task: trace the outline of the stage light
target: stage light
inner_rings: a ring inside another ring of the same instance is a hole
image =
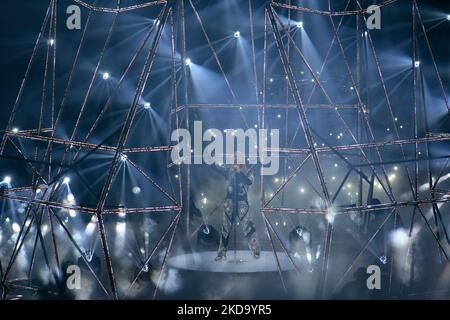
[[[54,39],[50,39],[48,43],[49,43],[50,46],[53,46],[55,42],[55,40]]]
[[[447,16],[447,20],[450,21],[450,14],[448,15]]]
[[[159,27],[160,21],[159,19],[155,19],[154,22],[154,23],[157,27],[158,25]]]
[[[404,229],[402,227],[391,232],[390,237],[390,239],[394,248],[399,249],[404,249],[408,246],[409,240],[408,232]]]
[[[128,159],[127,155],[122,154],[120,157],[120,159],[122,162],[126,162]]]
[[[65,177],[63,181],[64,184],[69,184],[70,182],[70,178],[69,177]]]
[[[125,233],[126,227],[126,223],[124,222],[120,222],[116,224],[116,232],[121,235]]]
[[[10,176],[6,176],[6,178],[5,176],[3,182],[7,184],[10,184],[12,182],[12,178]]]
[[[417,69],[419,67],[421,62],[419,61],[415,61],[414,65]]]
[[[281,114],[278,114],[277,117],[280,118],[281,118]]]
[[[334,175],[332,178],[333,181],[337,179],[336,178]]]
[[[192,64],[192,60],[189,58],[188,57],[185,61],[186,66],[190,66]]]
[[[126,211],[124,207],[122,205],[119,209],[119,211],[118,215],[120,218],[124,218],[126,215]]]
[[[272,82],[275,80],[272,78],[270,78],[269,81]]]
[[[398,171],[398,166],[394,166],[394,170],[397,171]]]
[[[338,165],[337,162],[336,164],[335,162],[334,167],[336,167],[337,169]]]
[[[69,214],[71,218],[75,218],[77,214],[75,210],[71,209],[70,211],[69,209]]]
[[[135,188],[134,186],[132,190],[133,194],[140,194],[141,192],[141,188],[136,186]]]
[[[301,188],[300,191],[301,193],[305,193],[305,189],[303,188]]]
[[[241,35],[239,31],[237,31],[234,33],[234,37],[236,38],[240,38]]]
[[[68,193],[67,200],[69,203],[73,203],[75,202],[75,198],[73,194],[70,193],[69,195]]]
[[[207,200],[208,201],[206,197],[205,196],[202,200],[203,204],[207,204]]]
[[[21,229],[19,224],[15,223],[14,224],[13,222],[12,227],[13,232],[18,233],[20,232],[20,228]]]
[[[151,108],[151,103],[150,102],[146,102],[143,107],[145,108],[143,109],[147,109],[147,110]]]
[[[367,37],[368,36],[368,32],[366,30],[364,33],[364,37]]]
[[[303,23],[304,22],[300,21],[298,23],[297,21],[296,27],[299,29],[303,28]]]
[[[103,80],[108,80],[110,78],[110,74],[107,72],[103,73],[103,77],[102,75]]]
[[[385,255],[381,255],[379,259],[382,264],[387,264],[387,257]]]
[[[14,133],[18,133],[19,131],[19,129],[15,127],[15,128],[12,129],[13,134]]]

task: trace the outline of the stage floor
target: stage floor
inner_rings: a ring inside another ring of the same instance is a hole
[[[271,251],[262,251],[259,259],[253,258],[250,251],[238,250],[240,251],[229,251],[227,254],[227,261],[216,261],[214,260],[217,254],[216,251],[199,252],[174,256],[168,260],[168,265],[174,268],[185,270],[220,273],[253,273],[274,272],[279,271],[274,253]],[[295,268],[286,253],[282,252],[277,252],[277,254],[281,270],[286,271],[294,270]]]

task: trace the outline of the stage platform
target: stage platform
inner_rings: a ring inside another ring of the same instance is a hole
[[[235,252],[231,251],[227,252],[227,261],[215,261],[217,253],[216,251],[199,252],[180,255],[172,257],[168,261],[168,265],[174,268],[182,270],[198,271],[216,273],[258,273],[277,272],[278,268],[275,256],[272,251],[262,251],[259,259],[253,258],[250,251],[239,250]],[[277,252],[280,267],[282,271],[290,271],[296,269],[285,252]]]

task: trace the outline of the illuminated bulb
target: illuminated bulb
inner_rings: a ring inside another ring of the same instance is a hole
[[[12,131],[14,133],[16,133],[20,130],[17,128],[13,128]]]
[[[104,80],[108,80],[110,78],[110,74],[107,72],[103,73],[102,79],[103,78]]]
[[[127,155],[122,155],[121,154],[120,159],[122,162],[126,162],[128,159]]]
[[[304,22],[300,21],[298,23],[297,21],[296,27],[299,29],[303,28],[303,23]]]
[[[3,182],[7,184],[10,184],[12,180],[13,179],[9,176],[8,176],[4,177],[4,178]]]
[[[70,178],[69,177],[65,177],[63,181],[64,184],[69,184],[70,182]]]
[[[141,192],[141,188],[136,186],[135,188],[134,186],[132,190],[133,194],[140,194]]]
[[[19,224],[15,223],[12,224],[12,229],[15,233],[19,233],[20,232],[20,228]]]
[[[447,16],[447,20],[450,21],[450,14],[448,15]]]
[[[148,109],[147,110],[151,108],[151,103],[150,102],[146,102],[144,105],[144,109]]]
[[[240,36],[241,36],[239,31],[237,31],[234,33],[234,37],[236,38],[240,38]]]
[[[300,191],[301,193],[305,193],[305,189],[303,188],[301,188]]]
[[[185,61],[186,66],[190,66],[192,64],[192,60],[189,58],[188,57]]]
[[[420,65],[420,61],[415,61],[414,65],[417,69]]]
[[[73,194],[68,194],[67,199],[67,200],[69,203],[73,203],[75,200],[75,198]]]
[[[75,218],[77,214],[75,210],[71,209],[70,211],[69,209],[69,213],[70,217]]]
[[[49,41],[49,45],[52,46],[54,45],[55,41],[54,39],[50,39]]]

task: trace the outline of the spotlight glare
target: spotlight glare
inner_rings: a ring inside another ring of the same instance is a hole
[[[21,229],[19,224],[18,223],[14,223],[13,222],[12,227],[13,232],[18,233],[20,232],[20,228]]]
[[[116,231],[119,235],[123,235],[125,232],[126,228],[126,224],[124,222],[120,222],[116,224]]]
[[[144,109],[148,109],[147,110],[151,108],[151,103],[150,102],[146,102],[144,105]]]
[[[122,154],[120,157],[120,159],[122,162],[126,162],[128,159],[127,155]]]
[[[450,21],[450,14],[448,15],[447,16],[447,20]]]
[[[7,184],[10,184],[12,180],[13,179],[9,176],[8,176],[4,177],[4,178],[3,182]]]
[[[67,199],[67,200],[69,203],[73,203],[75,202],[75,198],[73,194],[68,194]]]
[[[75,210],[71,209],[70,211],[69,209],[69,214],[71,218],[75,218],[77,214]]]
[[[186,66],[190,66],[192,64],[192,60],[189,58],[188,57],[185,61]]]
[[[304,22],[300,21],[298,23],[297,21],[296,27],[299,29],[303,28],[303,23]]]
[[[102,75],[103,80],[108,80],[110,78],[110,74],[107,72],[103,73],[103,77]]]
[[[54,45],[55,41],[54,39],[50,39],[49,41],[49,45],[52,46]]]
[[[419,67],[421,62],[419,61],[415,61],[414,65],[417,69]]]
[[[405,229],[401,228],[393,231],[392,231],[390,235],[390,239],[394,248],[399,249],[404,249],[408,246],[409,242],[409,237],[408,233]]]
[[[132,190],[133,194],[137,194],[136,195],[141,193],[141,188],[137,186],[134,186]]]
[[[69,184],[70,182],[70,178],[69,177],[65,177],[63,181],[64,184]]]
[[[241,35],[239,31],[237,31],[234,33],[234,37],[236,38],[240,38]]]
[[[12,129],[13,134],[14,133],[18,133],[19,131],[19,129],[15,127],[15,128]]]

